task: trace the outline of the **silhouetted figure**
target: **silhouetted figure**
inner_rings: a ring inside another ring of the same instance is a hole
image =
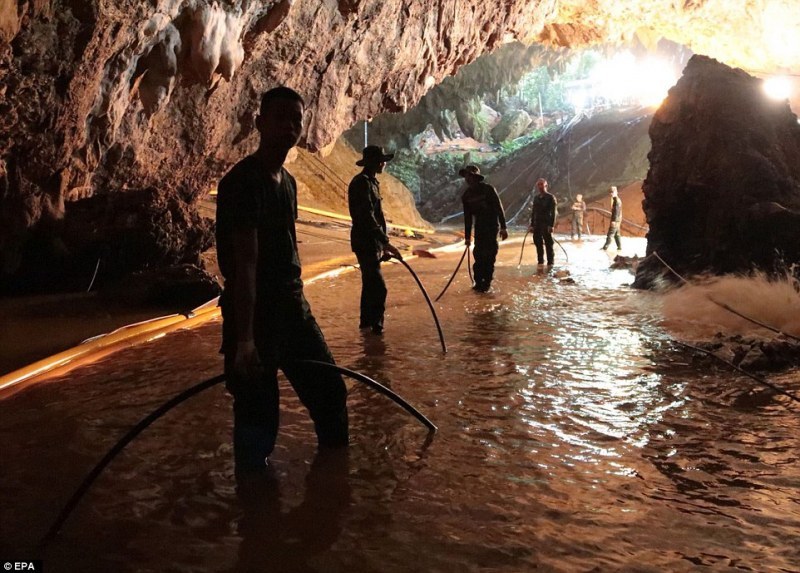
[[[601,250],[607,250],[610,245],[613,237],[616,244],[617,250],[621,250],[621,245],[620,230],[622,219],[622,202],[618,195],[618,191],[616,186],[611,186],[609,190],[609,195],[611,198],[611,212],[609,228],[607,234],[606,240]]]
[[[471,243],[473,220],[475,229],[474,263],[473,267],[475,283],[473,289],[479,292],[487,292],[491,286],[496,258],[499,247],[497,237],[499,232],[501,239],[505,240],[508,236],[503,206],[494,187],[484,182],[484,177],[477,166],[469,165],[459,171],[459,175],[465,179],[467,187],[462,197],[465,229],[465,242],[468,247]]]
[[[554,247],[553,232],[557,216],[556,198],[548,192],[549,183],[541,177],[536,183],[537,191],[534,196],[529,230],[532,232],[534,245],[536,246],[538,266],[544,264],[545,248],[547,257],[547,264],[551,266],[554,264]]]
[[[571,206],[572,215],[571,228],[571,239],[574,240],[576,235],[579,241],[581,239],[584,221],[584,215],[587,209],[587,207],[582,195],[578,193],[575,200]]]
[[[277,87],[263,94],[255,124],[261,138],[257,151],[236,164],[221,181],[218,188],[216,233],[219,266],[225,279],[225,287],[220,302],[223,318],[222,352],[225,356],[227,387],[234,399],[234,453],[237,472],[264,469],[277,439],[279,414],[278,368],[284,372],[313,419],[320,447],[342,447],[348,445],[348,422],[345,385],[340,375],[295,363],[305,359],[334,363],[333,358],[304,296],[295,230],[297,207],[295,179],[282,167],[287,154],[297,142],[303,129],[304,102],[297,93],[287,87]]]
[[[389,242],[386,223],[382,208],[379,182],[375,176],[383,171],[387,162],[393,158],[394,154],[386,154],[380,146],[366,146],[362,152],[362,158],[355,163],[364,169],[352,179],[348,189],[348,204],[352,221],[351,238],[351,247],[358,260],[362,279],[362,288],[360,304],[360,329],[369,329],[376,334],[382,334],[384,326],[385,303],[387,294],[386,285],[380,269],[380,263],[394,256],[402,259],[400,252]]]

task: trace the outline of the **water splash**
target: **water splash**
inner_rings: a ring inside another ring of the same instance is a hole
[[[707,340],[718,334],[726,336],[740,335],[748,338],[767,339],[774,338],[775,334],[725,309],[717,303],[725,304],[739,312],[791,335],[800,336],[800,283],[789,274],[778,279],[768,277],[760,272],[749,276],[704,277],[665,293],[662,299],[663,324],[675,337],[693,340]]]

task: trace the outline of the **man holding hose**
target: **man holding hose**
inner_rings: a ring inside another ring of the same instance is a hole
[[[484,182],[484,177],[476,165],[468,165],[459,171],[459,175],[465,179],[467,186],[462,198],[464,212],[465,244],[470,247],[474,218],[475,236],[475,246],[473,252],[475,261],[473,267],[475,283],[473,289],[479,292],[487,292],[491,286],[496,258],[499,248],[497,237],[499,232],[501,240],[507,239],[508,235],[502,203],[494,187]]]

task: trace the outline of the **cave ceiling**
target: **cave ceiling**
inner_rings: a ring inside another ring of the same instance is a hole
[[[66,203],[96,194],[135,188],[175,191],[188,198],[207,190],[227,168],[253,147],[253,117],[259,93],[276,84],[288,84],[303,94],[309,106],[303,145],[312,150],[327,146],[356,121],[412,108],[430,89],[476,58],[514,40],[554,48],[641,44],[652,47],[663,37],[751,73],[800,73],[800,13],[794,0],[559,0],[487,2],[480,0],[27,0],[16,2],[0,2],[0,200],[2,204],[0,250],[6,250],[16,234],[45,217],[59,218]]]

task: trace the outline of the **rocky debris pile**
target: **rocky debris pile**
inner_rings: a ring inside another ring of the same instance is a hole
[[[740,335],[730,336],[719,334],[710,342],[697,345],[711,352],[716,356],[741,368],[748,371],[780,371],[800,365],[800,345],[798,341],[783,337],[768,340],[745,337]]]
[[[744,273],[757,269],[770,273],[783,273],[791,264],[800,261],[800,124],[786,101],[774,101],[765,96],[761,80],[706,57],[694,56],[654,117],[650,127],[652,149],[649,155],[650,167],[643,186],[645,214],[649,225],[647,254],[657,251],[680,275]],[[660,275],[672,280],[657,259],[649,258],[639,266],[634,287],[652,288]]]
[[[627,269],[635,273],[638,266],[640,262],[640,259],[637,254],[631,257],[620,255],[616,255],[610,266],[611,269]]]

